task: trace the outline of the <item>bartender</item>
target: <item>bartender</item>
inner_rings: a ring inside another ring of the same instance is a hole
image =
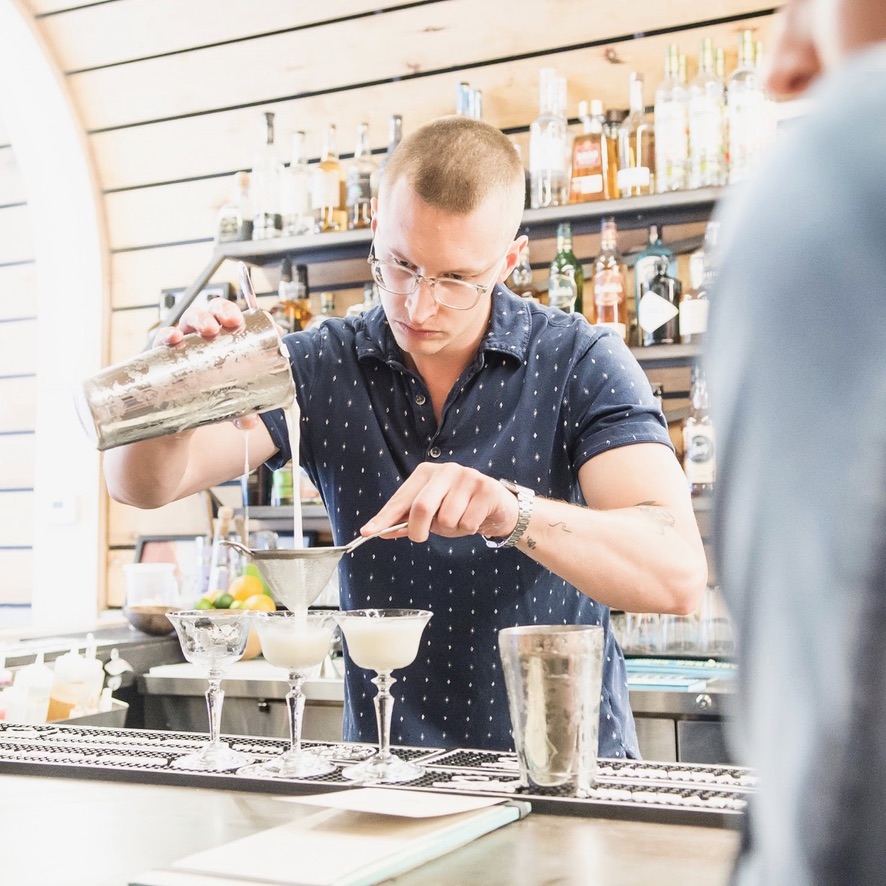
[[[242,474],[246,433],[251,467],[299,462],[321,493],[337,544],[402,521],[409,527],[344,559],[340,568],[341,608],[423,608],[434,612],[415,662],[398,675],[392,742],[403,745],[511,750],[510,721],[497,644],[499,629],[520,624],[597,624],[605,630],[599,754],[606,757],[639,756],[622,653],[611,631],[609,610],[687,614],[697,606],[707,578],[707,565],[686,482],[649,382],[616,332],[591,325],[582,317],[521,300],[503,287],[527,239],[518,235],[524,207],[524,169],[509,139],[486,122],[447,116],[422,127],[403,140],[385,169],[372,209],[370,267],[382,304],[359,317],[329,320],[317,328],[286,335],[300,414],[300,451],[292,454],[282,411],[204,427],[117,448],[105,454],[105,473],[111,497],[136,507],[156,508]],[[375,742],[372,674],[348,664],[345,676],[344,740]],[[186,311],[177,327],[159,331],[157,342],[173,345],[193,331],[209,339],[244,323],[235,304],[219,299]]]

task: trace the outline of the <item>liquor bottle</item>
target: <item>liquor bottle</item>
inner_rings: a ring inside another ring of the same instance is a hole
[[[680,322],[681,342],[685,344],[701,344],[705,340],[708,324],[709,302],[708,291],[714,282],[716,274],[716,252],[719,230],[719,221],[710,221],[707,225],[703,247],[692,253],[689,262],[690,286],[688,290],[684,290],[680,303]]]
[[[323,148],[320,162],[312,169],[311,190],[311,202],[315,228],[318,233],[341,230],[341,226],[336,216],[342,208],[341,190],[342,186],[341,166],[336,145],[336,124],[329,124],[325,132]]]
[[[655,161],[654,126],[646,117],[643,89],[644,85],[643,75],[637,72],[631,72],[629,84],[630,108],[628,115],[619,127],[619,166],[617,178],[620,197],[648,195],[654,192],[654,167]]]
[[[313,328],[321,325],[328,320],[336,316],[335,307],[335,297],[333,292],[329,291],[323,291],[320,295],[320,313],[313,316],[305,328]]]
[[[232,178],[232,188],[230,198],[220,209],[217,217],[216,232],[216,243],[246,240],[252,239],[253,223],[253,214],[250,191],[250,177],[248,172],[242,171],[234,174]]]
[[[601,222],[601,250],[594,264],[594,300],[595,308],[594,321],[596,325],[610,326],[616,330],[624,341],[627,336],[626,274],[624,262],[617,248],[617,228],[614,219],[608,218]]]
[[[756,50],[752,30],[742,30],[740,34],[738,64],[729,79],[727,87],[727,112],[728,134],[729,182],[734,183],[744,180],[756,165],[763,150],[768,130],[767,120],[768,110],[762,79],[756,66]]]
[[[284,236],[293,236],[308,233],[313,230],[313,220],[311,210],[310,173],[306,153],[306,135],[304,131],[295,131],[292,138],[292,149],[289,167],[284,171],[282,200],[283,230]]]
[[[664,77],[656,90],[654,102],[655,166],[656,191],[660,193],[684,189],[687,184],[687,170],[689,158],[688,127],[688,93],[680,81],[679,64],[679,52],[676,45],[670,44],[666,49]]]
[[[557,251],[550,267],[548,293],[548,304],[552,307],[557,307],[566,312],[583,313],[583,270],[573,251],[573,240],[570,222],[561,222],[557,229]]]
[[[521,250],[518,260],[511,274],[509,286],[512,292],[521,297],[536,300],[533,284],[533,274],[530,259],[530,248],[528,239]]]
[[[607,178],[606,191],[608,199],[614,199],[619,197],[618,177],[619,161],[619,129],[628,113],[621,109],[608,109],[605,113],[603,121],[603,127],[606,144],[607,162]]]
[[[281,206],[283,167],[277,155],[275,143],[274,123],[275,113],[266,111],[263,115],[262,141],[254,159],[251,178],[253,208],[254,212],[253,225],[253,240],[270,239],[282,236],[282,211]]]
[[[643,284],[651,280],[655,273],[655,260],[662,255],[668,259],[668,275],[676,280],[678,276],[677,260],[673,253],[662,241],[659,224],[649,225],[647,244],[634,260],[634,298],[635,320],[639,315],[639,308]],[[642,333],[637,333],[629,336],[629,341],[642,345]]]
[[[709,398],[704,370],[698,362],[693,370],[690,398],[690,413],[683,425],[684,470],[690,489],[691,495],[696,496],[713,491],[716,478],[715,435],[709,409]]]
[[[349,306],[346,310],[345,316],[358,316],[370,310],[380,303],[380,300],[377,285],[373,282],[366,282],[363,287],[363,301]]]
[[[539,115],[530,125],[530,156],[531,208],[565,205],[568,199],[567,140],[567,121],[565,116],[566,94],[566,78],[558,77],[554,68],[543,68],[540,73],[539,90]]]
[[[346,176],[346,204],[348,212],[348,228],[352,230],[370,227],[371,213],[370,203],[372,195],[372,180],[378,167],[372,157],[369,141],[369,124],[363,121],[358,126],[354,157],[348,166]]]
[[[668,274],[669,258],[662,255],[654,259],[654,276],[642,284],[642,292],[637,308],[638,327],[640,335],[640,344],[645,347],[660,344],[675,344],[680,342],[679,317],[679,306],[681,294],[681,283]]]
[[[378,191],[378,185],[382,174],[394,151],[397,147],[402,139],[402,116],[398,114],[394,114],[390,116],[389,125],[389,138],[387,147],[385,153],[380,161],[373,177],[372,188],[372,195],[377,197]]]
[[[531,204],[531,183],[530,172],[523,162],[523,151],[521,145],[512,139],[512,143],[517,154],[520,159],[521,163],[524,167],[524,209],[530,208]]]
[[[279,301],[271,308],[270,312],[275,321],[286,333],[298,331],[306,328],[312,317],[308,302],[307,265],[298,264],[294,278],[291,260],[288,256],[283,258],[280,268],[280,280],[278,290]]]
[[[573,139],[571,166],[569,203],[581,203],[606,199],[607,195],[606,191],[608,164],[607,147],[603,129],[602,102],[598,99],[593,99],[589,108],[587,101],[579,102],[579,118],[582,123],[582,133]]]
[[[703,38],[699,54],[698,71],[689,86],[688,116],[690,161],[689,166],[689,188],[716,187],[725,183],[724,130],[724,94],[723,85],[716,73],[711,38]]]

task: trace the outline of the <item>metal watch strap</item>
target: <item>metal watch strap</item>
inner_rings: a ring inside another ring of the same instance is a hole
[[[515,546],[526,531],[532,514],[535,494],[534,490],[519,485],[511,481],[501,479],[500,481],[508,490],[516,495],[518,503],[518,520],[511,534],[505,539],[500,541],[483,536],[487,546],[491,548],[507,548]]]

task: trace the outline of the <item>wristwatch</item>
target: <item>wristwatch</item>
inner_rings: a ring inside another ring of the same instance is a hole
[[[500,479],[501,483],[511,492],[516,495],[518,503],[518,520],[511,534],[503,540],[483,536],[487,546],[491,548],[507,548],[515,546],[526,531],[532,514],[535,494],[534,490],[519,485],[512,481]]]

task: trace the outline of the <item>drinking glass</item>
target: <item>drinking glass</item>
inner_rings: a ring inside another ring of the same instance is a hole
[[[287,669],[288,675],[289,691],[285,698],[289,721],[290,748],[282,754],[261,763],[256,763],[238,770],[238,774],[260,777],[305,777],[321,775],[334,771],[335,766],[314,753],[301,748],[301,731],[305,699],[301,688],[308,668],[321,664],[329,650],[336,623],[329,612],[296,613],[284,610],[270,612],[251,612],[250,617],[256,626],[264,659],[272,665]]]
[[[252,622],[246,611],[230,610],[184,610],[166,614],[174,626],[184,655],[187,660],[207,671],[208,686],[206,697],[209,721],[209,742],[198,751],[175,759],[171,764],[172,768],[218,771],[237,768],[251,762],[254,758],[241,752],[235,751],[220,739],[220,727],[224,693],[221,687],[225,667],[242,657],[248,640]]]
[[[342,630],[347,652],[353,664],[366,670],[375,671],[377,675],[372,681],[379,689],[374,700],[376,714],[379,744],[378,752],[370,759],[343,769],[341,775],[350,780],[364,784],[398,783],[412,781],[420,777],[424,771],[423,767],[392,755],[390,748],[390,728],[394,700],[390,691],[392,684],[396,681],[391,672],[407,666],[413,662],[417,654],[422,633],[432,613],[424,610],[408,609],[363,609],[342,611],[333,616]]]

